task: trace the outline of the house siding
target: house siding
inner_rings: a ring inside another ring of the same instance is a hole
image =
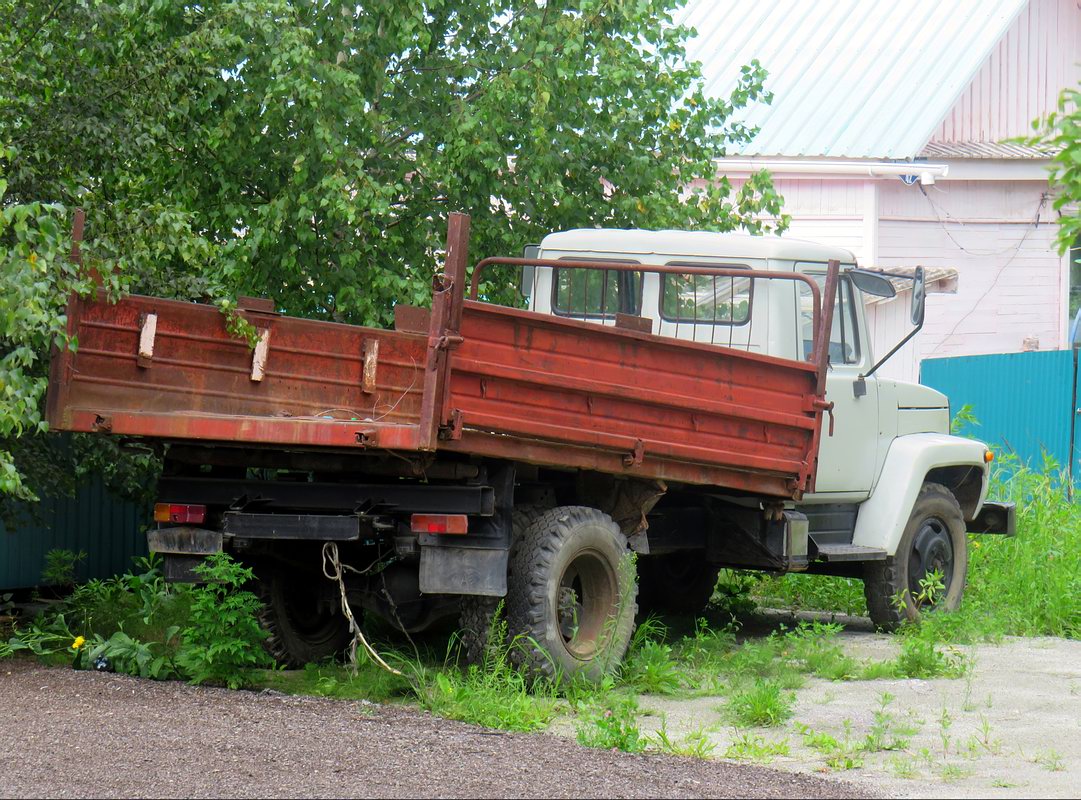
[[[1037,341],[1041,350],[1060,348],[1067,334],[1062,292],[1064,262],[1053,246],[1056,227],[1046,194],[1048,186],[1040,181],[943,181],[927,187],[871,178],[863,180],[778,180],[792,224],[786,236],[839,245],[853,251],[862,265],[881,267],[946,267],[958,270],[957,292],[928,294],[925,329],[880,369],[882,376],[917,381],[920,360],[925,357],[1019,351]],[[910,293],[904,293],[894,300],[868,306],[869,335],[875,356],[885,355],[911,328],[908,314]]]
[[[1036,182],[984,182],[976,184],[946,183],[935,187],[934,207],[926,200],[889,186],[880,193],[879,266],[932,266],[958,269],[957,294],[929,294],[925,327],[904,356],[883,373],[911,380],[918,375],[918,360],[927,357],[1017,352],[1034,345],[1041,350],[1060,348],[1066,333],[1061,287],[1064,265],[1053,244],[1057,227],[1046,202],[1041,205],[1047,185]],[[886,307],[905,304],[895,301],[876,308],[876,342],[903,334],[904,318]]]
[[[996,142],[1006,138],[1030,135],[1032,121],[1054,109],[1062,88],[1076,85],[1081,77],[1078,54],[1081,37],[1081,8],[1076,0],[1031,0],[1018,16],[990,56],[931,137],[930,142]]]

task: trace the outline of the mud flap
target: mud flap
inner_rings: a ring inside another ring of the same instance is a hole
[[[153,553],[161,555],[163,562],[163,575],[167,581],[195,583],[201,580],[194,570],[207,556],[222,550],[223,535],[219,532],[206,529],[183,526],[176,526],[151,530],[147,532],[148,549]]]
[[[490,517],[470,516],[468,534],[454,535],[419,534],[418,539],[420,549],[419,588],[422,594],[455,594],[503,597],[507,592],[507,570],[512,530],[512,515],[515,472],[513,466],[500,465],[487,468],[484,477],[493,488],[495,497],[494,512]]]
[[[490,549],[475,547],[457,547],[444,545],[439,547],[421,547],[419,584],[421,592],[427,594],[460,594],[499,597],[505,596],[507,591],[507,574],[508,548]]]

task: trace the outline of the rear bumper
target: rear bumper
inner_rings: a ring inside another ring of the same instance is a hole
[[[990,502],[985,502],[979,514],[972,520],[967,522],[967,530],[971,533],[1004,535],[1013,537],[1016,533],[1016,507],[1014,503]]]

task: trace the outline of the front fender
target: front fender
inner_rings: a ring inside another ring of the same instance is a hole
[[[962,466],[979,466],[982,476],[982,485],[978,503],[972,515],[978,514],[987,493],[988,472],[984,458],[986,447],[982,442],[938,433],[920,433],[897,437],[891,444],[878,480],[869,499],[862,503],[858,512],[852,544],[885,549],[890,556],[895,553],[920,490],[929,471],[939,467]]]

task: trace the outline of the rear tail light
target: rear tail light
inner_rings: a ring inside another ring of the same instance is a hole
[[[202,505],[158,503],[154,508],[154,521],[161,523],[203,524],[206,517],[206,506]]]
[[[464,515],[415,514],[411,518],[411,530],[415,533],[446,534],[460,535],[468,533],[468,517]]]

